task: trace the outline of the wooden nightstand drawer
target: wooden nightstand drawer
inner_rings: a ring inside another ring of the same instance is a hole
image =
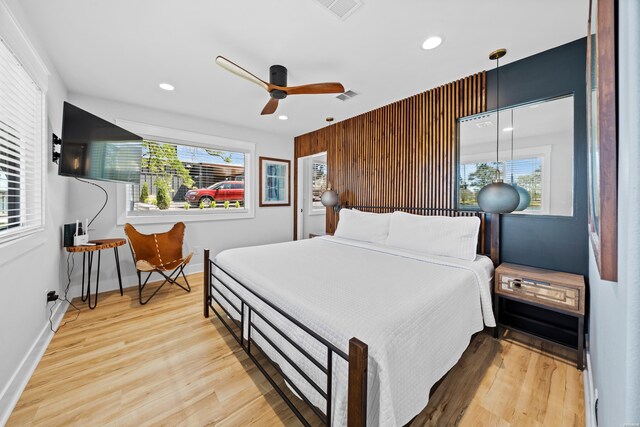
[[[540,303],[551,303],[570,310],[577,311],[581,311],[580,302],[580,290],[562,285],[536,280],[525,277],[518,277],[514,275],[505,274],[501,274],[498,292],[507,295],[517,295],[527,300]]]
[[[578,275],[525,266],[503,263],[496,270],[495,292],[515,299],[578,314],[584,314],[585,289],[584,278]]]

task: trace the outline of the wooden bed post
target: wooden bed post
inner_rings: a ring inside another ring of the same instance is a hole
[[[367,387],[368,365],[368,346],[356,338],[352,338],[349,342],[349,362],[348,385],[348,416],[347,423],[348,427],[362,427],[366,426],[367,414]]]
[[[205,318],[209,318],[210,282],[210,270],[209,249],[204,249],[204,285],[203,294],[204,302],[203,313]]]
[[[490,220],[490,257],[493,262],[494,266],[498,266],[500,262],[500,214],[492,213]]]

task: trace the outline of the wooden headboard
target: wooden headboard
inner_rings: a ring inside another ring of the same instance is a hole
[[[384,206],[373,206],[345,205],[341,209],[357,209],[365,212],[380,213],[388,213],[398,211],[421,215],[430,216],[472,217],[470,216],[477,216],[481,221],[478,239],[477,253],[489,256],[496,267],[499,263],[499,220],[500,222],[499,214],[486,214],[485,212],[476,210],[462,210],[442,208],[406,207]],[[489,239],[486,238],[486,232],[489,228]],[[489,215],[489,224],[486,223]]]

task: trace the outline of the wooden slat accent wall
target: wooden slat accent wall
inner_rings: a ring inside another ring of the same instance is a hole
[[[486,73],[483,71],[338,123],[295,138],[295,195],[297,195],[297,158],[327,151],[328,177],[331,187],[339,192],[341,202],[353,205],[401,206],[443,208],[454,208],[457,149],[456,122],[458,118],[483,112],[486,108]],[[334,232],[338,218],[331,209],[327,209],[326,232]],[[297,230],[297,199],[294,203],[294,238]]]

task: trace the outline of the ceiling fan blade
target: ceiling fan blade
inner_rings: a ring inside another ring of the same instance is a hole
[[[342,93],[346,90],[343,85],[339,83],[335,82],[330,82],[328,83],[320,83],[310,84],[298,86],[294,86],[282,88],[288,95],[311,94],[321,94]]]
[[[266,115],[273,114],[276,110],[278,106],[279,102],[279,100],[275,98],[270,98],[270,99],[262,110],[261,115]]]
[[[269,85],[264,81],[254,75],[243,68],[225,58],[221,56],[216,56],[216,63],[223,68],[230,72],[258,85],[264,89],[269,91]]]

